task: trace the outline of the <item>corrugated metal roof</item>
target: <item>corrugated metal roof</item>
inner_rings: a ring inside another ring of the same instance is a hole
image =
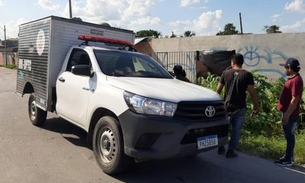
[[[146,39],[148,38],[146,37],[142,37],[144,38],[136,38],[134,42],[135,45],[141,42]]]

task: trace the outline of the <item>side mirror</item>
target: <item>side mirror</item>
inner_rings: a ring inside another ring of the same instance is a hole
[[[91,76],[91,71],[89,66],[87,65],[74,65],[76,66],[72,66],[71,72],[76,75],[87,76],[91,77],[89,76]]]

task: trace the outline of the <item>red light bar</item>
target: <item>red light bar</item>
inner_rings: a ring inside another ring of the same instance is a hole
[[[134,44],[130,42],[122,40],[117,39],[109,38],[94,36],[83,35],[79,35],[78,38],[80,40],[90,41],[95,42],[101,42],[106,43],[117,44],[127,46],[134,46]]]

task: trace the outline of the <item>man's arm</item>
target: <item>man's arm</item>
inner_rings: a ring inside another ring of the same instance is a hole
[[[284,124],[288,123],[290,115],[291,115],[296,108],[298,104],[301,99],[301,96],[292,96],[292,98],[289,105],[287,110],[284,114],[282,119],[282,123]]]
[[[259,111],[259,107],[257,95],[255,90],[254,85],[248,85],[247,89],[249,93],[254,106],[253,109],[254,112],[258,112]]]
[[[222,83],[218,83],[216,91],[218,94],[221,94],[221,92],[223,88],[224,85]]]

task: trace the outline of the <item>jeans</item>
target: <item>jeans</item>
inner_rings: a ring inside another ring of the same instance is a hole
[[[239,109],[236,113],[228,115],[228,119],[230,122],[231,127],[232,127],[230,140],[229,143],[228,150],[232,151],[236,149],[238,145],[241,132],[243,124],[245,120],[246,112],[246,108]]]
[[[287,124],[283,125],[282,126],[284,133],[285,138],[287,143],[286,147],[286,151],[285,158],[290,160],[293,156],[295,144],[295,135],[294,133],[297,126],[298,117],[300,117],[297,115],[291,115]]]

